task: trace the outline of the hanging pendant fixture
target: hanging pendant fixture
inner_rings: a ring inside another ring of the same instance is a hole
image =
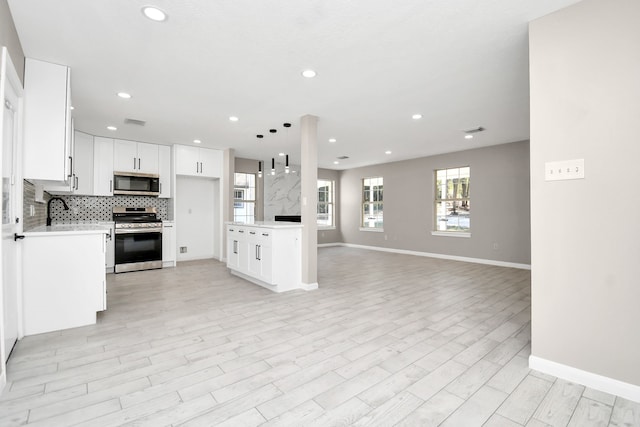
[[[272,158],[272,162],[271,175],[275,175],[275,160],[276,159]]]
[[[289,166],[289,156],[287,153],[286,158],[285,169],[285,173],[287,173],[287,175],[290,171]]]
[[[262,161],[258,161],[258,177],[261,178],[262,178]]]

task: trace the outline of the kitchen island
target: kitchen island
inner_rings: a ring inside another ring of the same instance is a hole
[[[250,224],[230,222],[226,224],[227,240],[227,266],[233,274],[275,292],[282,292],[297,289],[304,289],[301,280],[301,238],[302,224],[294,222],[258,222]]]
[[[96,312],[106,310],[106,276],[105,271],[106,239],[110,234],[110,227],[101,224],[63,224],[51,226],[41,226],[23,233],[22,247],[23,261],[23,335],[30,335],[88,325],[96,323]]]

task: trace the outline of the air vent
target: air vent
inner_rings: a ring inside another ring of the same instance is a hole
[[[124,123],[127,124],[142,126],[145,126],[146,122],[146,121],[128,118],[125,118]]]
[[[342,160],[348,159],[350,157],[346,156],[340,156],[338,157],[337,158],[337,159]]]
[[[472,134],[484,131],[486,129],[482,127],[477,127],[472,129],[464,130],[464,133],[468,134]]]

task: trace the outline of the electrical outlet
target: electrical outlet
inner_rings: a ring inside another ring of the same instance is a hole
[[[493,250],[498,250],[499,248],[499,244],[496,242],[494,242],[492,246],[493,248]]]
[[[187,253],[187,247],[185,246],[181,246],[180,249],[180,253]]]
[[[576,159],[574,160],[546,162],[545,165],[545,181],[551,181],[566,180],[585,179],[584,164],[584,159]]]

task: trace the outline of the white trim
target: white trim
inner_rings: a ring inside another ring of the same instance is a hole
[[[529,264],[515,263],[495,260],[475,258],[450,255],[415,251],[390,248],[342,243],[332,244],[332,246],[341,246],[387,252],[410,255],[428,257],[441,259],[459,261],[504,267],[531,270],[531,265]]]
[[[434,236],[453,237],[470,238],[472,233],[468,232],[444,231],[431,231],[431,235]]]
[[[570,381],[578,383],[597,390],[625,398],[640,403],[640,386],[624,382],[569,366],[548,360],[532,355],[529,356],[529,368]]]
[[[317,282],[313,283],[308,283],[310,284],[305,283],[301,283],[300,288],[306,291],[315,290],[317,290],[319,286]]]
[[[384,229],[382,228],[367,228],[361,227],[360,226],[359,231],[372,232],[384,232]]]
[[[320,231],[330,230],[334,230],[337,228],[334,226],[317,226],[317,230]]]
[[[322,244],[318,244],[317,247],[331,247],[344,246],[344,244],[342,243],[324,243]]]

